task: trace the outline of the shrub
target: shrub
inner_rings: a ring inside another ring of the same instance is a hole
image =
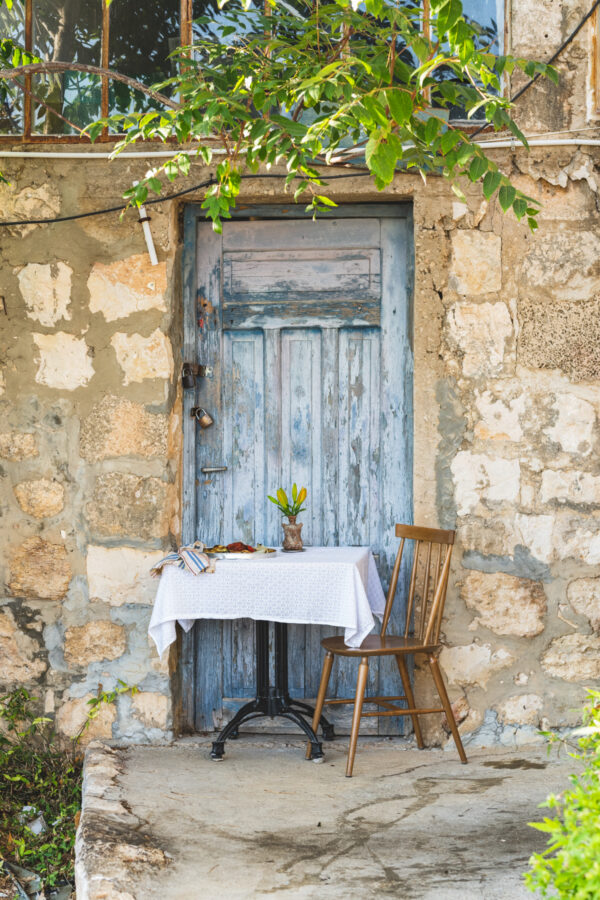
[[[600,896],[600,691],[589,691],[588,703],[584,709],[582,726],[574,730],[567,739],[550,735],[551,743],[570,743],[571,737],[576,739],[575,747],[569,754],[583,764],[582,772],[570,776],[571,788],[558,795],[551,794],[541,806],[555,810],[555,816],[538,823],[530,823],[533,827],[548,834],[548,845],[545,851],[533,855],[530,860],[531,870],[524,875],[526,883],[531,892],[539,891],[542,897],[573,900],[598,900]]]
[[[34,711],[36,700],[25,688],[20,688],[0,698],[0,855],[15,858],[19,864],[36,872],[48,887],[72,878],[76,818],[80,808],[82,768],[82,756],[73,749],[65,750],[56,744],[49,726],[50,719],[36,716]],[[41,814],[47,828],[36,836],[27,825]],[[28,812],[23,812],[23,807],[29,807]]]

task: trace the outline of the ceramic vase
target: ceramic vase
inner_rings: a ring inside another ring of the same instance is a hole
[[[296,516],[290,516],[287,523],[283,522],[282,525],[284,532],[284,538],[282,546],[284,550],[291,551],[301,551],[303,548],[301,533],[303,523],[296,523]]]

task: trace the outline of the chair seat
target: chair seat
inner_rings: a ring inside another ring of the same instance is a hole
[[[365,638],[360,647],[350,647],[345,644],[343,636],[334,636],[323,639],[320,643],[324,649],[337,655],[362,657],[368,656],[410,654],[417,652],[432,652],[439,648],[441,644],[425,644],[417,638],[407,638],[399,636],[387,635],[383,637],[375,634],[370,634]]]

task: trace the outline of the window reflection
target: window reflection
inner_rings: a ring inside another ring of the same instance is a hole
[[[32,0],[33,52],[46,61],[74,61],[86,64],[101,65],[102,16],[102,0],[81,3],[77,0]],[[34,132],[49,134],[63,134],[76,133],[77,129],[67,123],[81,128],[101,115],[101,82],[100,77],[77,72],[66,72],[33,77],[32,90],[46,105],[34,102]]]
[[[18,134],[22,132],[24,126],[23,111],[23,92],[13,84],[3,79],[0,83],[0,134]],[[9,37],[18,47],[23,47],[25,39],[25,18],[24,3],[19,0],[15,0],[10,10],[5,4],[0,5],[0,38]],[[0,52],[0,64],[8,66],[12,60],[12,52],[9,45],[5,45],[3,52]]]
[[[168,56],[181,44],[180,29],[180,0],[162,0],[158,2],[137,2],[133,0],[113,0],[109,8],[110,23],[109,34],[109,67],[137,79],[148,86],[175,75],[177,71],[177,60]],[[111,81],[109,88],[109,109],[111,114],[137,111],[156,105],[149,98],[119,82]]]

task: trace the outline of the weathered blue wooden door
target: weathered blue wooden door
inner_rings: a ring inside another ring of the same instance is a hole
[[[281,544],[281,517],[266,495],[295,481],[308,489],[307,510],[302,516],[304,543],[316,545],[370,545],[377,556],[385,587],[396,548],[393,523],[411,520],[412,424],[412,356],[410,331],[411,243],[409,211],[400,205],[344,208],[314,222],[295,209],[257,208],[224,225],[222,237],[193,210],[188,211],[185,330],[185,359],[209,366],[212,371],[185,399],[184,540]],[[198,623],[182,645],[184,721],[191,730],[213,730],[227,719],[253,690],[254,629],[251,620]],[[290,627],[290,689],[293,697],[315,697],[323,658],[319,639],[334,629],[294,625]],[[398,694],[397,671],[385,660],[380,669],[372,667],[370,690]],[[351,660],[335,666],[331,688],[340,696],[350,696],[357,672]],[[192,404],[206,408],[215,424],[202,431],[188,415]],[[399,728],[387,718],[364,720],[388,734]],[[226,466],[225,472],[205,473],[202,469]]]

